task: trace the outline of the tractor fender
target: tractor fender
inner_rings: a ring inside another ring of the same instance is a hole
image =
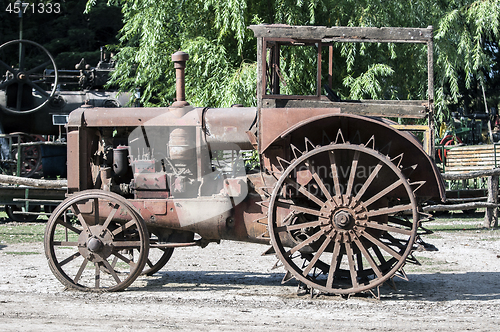
[[[290,160],[293,156],[292,145],[301,151],[307,150],[307,145],[323,145],[347,142],[364,145],[372,148],[389,157],[399,164],[401,169],[413,168],[408,178],[411,183],[423,183],[415,192],[416,197],[427,199],[439,199],[445,202],[445,186],[441,175],[435,163],[425,151],[416,136],[406,131],[397,130],[390,125],[395,123],[387,119],[347,114],[324,114],[300,121],[278,135],[272,140],[261,145],[261,154],[263,158],[263,166],[271,170],[276,163],[276,156]]]

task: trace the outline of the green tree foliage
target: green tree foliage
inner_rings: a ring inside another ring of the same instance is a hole
[[[112,78],[124,90],[143,89],[142,101],[147,105],[169,105],[175,96],[174,71],[169,55],[180,49],[190,54],[187,70],[187,99],[193,104],[202,106],[227,107],[234,103],[255,106],[256,64],[256,41],[247,25],[265,23],[280,23],[293,25],[368,26],[435,27],[435,67],[438,111],[443,115],[449,105],[458,106],[468,102],[462,96],[477,82],[494,82],[491,77],[498,55],[499,0],[396,0],[392,1],[364,0],[187,0],[181,1],[123,0],[110,0],[109,3],[121,6],[125,24],[120,35],[118,69]],[[427,73],[426,48],[418,45],[384,44],[340,44],[335,46],[335,73],[333,87],[343,98],[427,99],[426,79]],[[285,56],[282,65],[286,93],[308,94],[314,89],[307,77],[315,65],[309,60],[311,52],[307,50],[289,51]],[[87,10],[91,8],[98,0],[89,0]]]

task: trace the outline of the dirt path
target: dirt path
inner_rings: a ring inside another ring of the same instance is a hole
[[[283,269],[270,270],[276,261],[274,257],[260,257],[266,246],[222,241],[220,245],[212,244],[205,249],[189,248],[176,250],[171,260],[163,270],[151,277],[140,277],[127,291],[119,293],[92,294],[66,290],[50,272],[43,251],[43,243],[0,245],[0,325],[2,331],[150,331],[154,329],[188,331],[315,331],[339,330],[344,331],[424,331],[497,331],[500,321],[500,237],[498,232],[469,232],[441,232],[429,239],[441,251],[416,253],[423,266],[410,266],[406,268],[410,281],[397,281],[398,291],[383,286],[381,301],[364,297],[352,297],[348,300],[335,296],[322,296],[312,299],[308,296],[297,296],[297,284],[292,282],[282,286]]]

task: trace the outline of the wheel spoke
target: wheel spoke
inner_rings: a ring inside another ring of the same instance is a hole
[[[367,212],[366,214],[368,217],[372,217],[381,215],[385,215],[410,210],[412,210],[413,206],[411,203],[410,204],[404,205],[399,205],[392,207],[388,208],[384,208]]]
[[[20,82],[18,82],[18,88],[16,102],[16,110],[18,113],[21,109],[23,96],[23,87],[24,83]]]
[[[81,224],[84,230],[90,234],[92,234],[87,223],[83,217],[77,205],[78,204],[74,204],[70,207],[72,208],[74,213],[77,217]]]
[[[20,43],[20,51],[19,66],[19,70],[22,71],[24,70],[25,66],[25,52],[26,48],[24,44],[25,43]]]
[[[103,228],[107,229],[111,221],[114,217],[120,206],[119,204],[115,204],[113,207],[113,208],[105,221],[103,225]]]
[[[379,162],[373,171],[365,182],[360,190],[357,194],[355,198],[355,199],[359,201],[368,188],[376,177],[377,177],[383,165],[382,162]]]
[[[318,210],[311,209],[303,207],[298,206],[293,203],[278,200],[276,203],[277,206],[289,209],[293,211],[311,215],[322,217],[321,212]]]
[[[295,230],[301,229],[309,227],[315,227],[319,226],[323,224],[323,221],[318,221],[320,220],[316,221],[302,223],[289,225],[281,226],[276,228],[276,232],[290,231]]]
[[[99,203],[98,198],[94,198],[94,208],[95,212],[94,225],[96,225],[100,224],[99,221]]]
[[[133,220],[128,222],[127,223],[122,225],[111,233],[115,236],[131,227],[136,224],[136,221],[134,217]]]
[[[355,151],[352,162],[350,175],[347,186],[346,193],[347,196],[351,196],[353,186],[356,174],[358,163],[359,158],[360,154],[360,151]]]
[[[372,221],[370,222],[365,223],[365,226],[369,228],[387,231],[389,232],[393,232],[406,235],[410,235],[412,234],[412,230],[405,229],[388,225],[386,224],[382,224],[375,222]]]
[[[400,186],[403,182],[400,178],[399,180],[395,182],[391,185],[387,187],[368,200],[364,202],[365,206],[367,206],[367,207],[381,198],[385,196],[390,192]]]
[[[377,276],[378,277],[382,279],[383,275],[379,268],[373,259],[373,258],[367,249],[361,241],[356,237],[354,237],[353,241],[354,241],[356,245],[360,250],[362,254],[366,259],[370,265],[372,269]]]
[[[289,184],[295,188],[302,194],[315,203],[320,206],[324,206],[324,202],[322,201],[307,190],[304,186],[299,184],[295,181],[292,179],[288,178],[284,181]]]
[[[95,269],[95,287],[96,289],[100,288],[100,270],[99,263],[97,262],[94,263]]]
[[[4,61],[0,60],[0,66],[4,68],[4,70],[9,71],[12,75],[16,75],[17,73],[18,72],[6,63]]]
[[[65,227],[65,228],[70,230],[77,234],[80,234],[81,232],[81,230],[76,228],[70,224],[64,221],[61,221],[59,218],[57,221],[58,225],[59,224]]]
[[[113,251],[113,255],[116,257],[129,265],[130,265],[131,268],[135,268],[136,264],[130,259],[127,258],[119,253],[120,252]]]
[[[313,258],[309,263],[309,264],[304,270],[302,274],[305,276],[307,276],[312,268],[313,268],[320,257],[326,249],[327,247],[330,243],[332,239],[332,238],[328,236],[325,240],[322,245],[315,254]]]
[[[357,276],[355,264],[353,257],[352,241],[348,240],[345,245],[346,249],[346,256],[347,256],[350,273],[351,280],[353,288],[357,288],[359,285],[357,281]]]
[[[47,65],[51,64],[51,62],[50,60],[35,67],[28,71],[26,71],[26,74],[32,74],[42,69],[45,69]]]
[[[107,260],[103,260],[103,264],[104,264],[108,271],[113,277],[118,285],[119,283],[120,285],[121,281],[119,277],[114,269],[109,263]]]
[[[53,241],[53,245],[56,246],[71,246],[76,247],[78,246],[78,242],[66,241]]]
[[[367,232],[362,232],[361,235],[369,241],[371,242],[385,251],[389,254],[399,260],[403,257],[387,245],[371,235]]]
[[[86,258],[84,258],[84,260],[80,266],[80,267],[73,281],[76,284],[78,284],[79,281],[83,272],[86,267],[88,263],[88,259]]]
[[[59,263],[59,266],[63,266],[68,263],[72,261],[76,258],[80,256],[80,253],[79,252],[75,252],[75,253]]]
[[[326,287],[331,288],[333,284],[335,273],[340,262],[342,257],[340,253],[341,245],[340,241],[337,241],[336,238],[341,236],[337,233],[332,240],[334,241],[334,248],[332,256],[332,258],[328,275]]]
[[[333,151],[329,151],[331,152],[328,154],[330,162],[331,172],[332,170],[332,176],[334,184],[335,195],[339,197],[342,193],[340,188],[340,184],[339,180],[337,167],[336,165],[335,156]]]
[[[287,251],[287,256],[291,256],[294,253],[306,246],[312,243],[320,238],[325,232],[324,230],[320,230],[315,234],[302,242],[296,246]]]
[[[331,195],[329,191],[326,187],[323,182],[320,178],[318,174],[312,169],[309,162],[307,162],[306,165],[311,173],[314,180],[315,180],[321,191],[325,196],[327,200],[331,200],[332,199]]]
[[[34,89],[40,93],[43,97],[48,98],[50,97],[50,94],[49,94],[42,88],[38,85],[29,80],[27,80],[26,83],[32,87]]]

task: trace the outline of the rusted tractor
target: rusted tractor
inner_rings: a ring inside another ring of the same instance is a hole
[[[412,253],[422,247],[420,226],[429,216],[421,211],[421,204],[430,199],[444,199],[443,181],[433,161],[426,152],[432,151],[433,72],[432,65],[432,29],[388,28],[302,27],[275,25],[251,26],[258,43],[258,107],[234,107],[225,109],[193,107],[184,100],[184,69],[189,55],[179,52],[172,56],[177,76],[177,101],[167,108],[132,108],[114,109],[83,107],[70,113],[68,126],[68,197],[51,215],[45,232],[45,250],[51,270],[65,286],[86,291],[114,291],[126,289],[139,275],[155,273],[166,264],[175,247],[202,246],[222,240],[244,241],[272,245],[264,254],[275,254],[286,270],[283,283],[294,278],[312,293],[348,294],[372,292],[396,276],[406,277],[403,268],[407,262],[418,263]],[[375,100],[345,101],[336,99],[330,85],[326,87],[328,97],[321,94],[324,78],[332,75],[333,44],[339,42],[418,43],[428,47],[428,100],[409,101]],[[281,50],[294,46],[309,47],[317,51],[315,59],[317,94],[309,96],[280,95],[281,78],[280,69]],[[382,117],[427,119],[427,125],[405,127]],[[246,170],[244,161],[245,151],[258,152],[260,169]],[[423,132],[425,148],[408,130]],[[329,67],[328,75],[321,75],[322,68]]]

